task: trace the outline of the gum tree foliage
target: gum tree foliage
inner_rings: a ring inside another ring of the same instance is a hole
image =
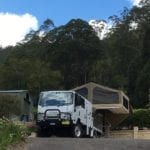
[[[149,69],[150,47],[149,43],[150,43],[149,31],[150,27],[150,6],[148,2],[143,2],[142,7],[134,7],[129,11],[126,7],[120,16],[112,16],[111,18],[114,24],[112,30],[104,40],[105,54],[105,59],[107,66],[111,66],[106,75],[111,78],[107,84],[111,86],[123,89],[130,96],[131,102],[134,107],[145,107],[148,102],[148,91],[150,87],[149,78]],[[133,26],[133,24],[136,25],[137,26]]]
[[[103,40],[99,40],[91,26],[89,26],[87,22],[80,19],[72,19],[65,25],[58,27],[57,28],[49,18],[41,26],[38,31],[32,31],[23,42],[12,48],[7,48],[7,53],[8,54],[1,53],[1,51],[5,51],[6,49],[1,49],[0,53],[5,57],[0,57],[0,89],[28,89],[34,93],[38,94],[41,90],[70,89],[88,82],[93,81],[100,84],[124,90],[129,96],[134,107],[145,107],[148,102],[148,92],[150,88],[149,77],[150,70],[149,66],[150,50],[150,9],[149,0],[142,0],[142,7],[134,7],[130,9],[124,8],[120,16],[116,16],[116,15],[109,17],[113,24],[113,26],[111,30]],[[42,32],[42,36],[38,36],[41,34]]]
[[[34,59],[10,59],[7,63],[1,66],[1,75],[0,73],[1,81],[0,79],[1,88],[5,90],[16,89],[27,89],[34,95],[38,95],[40,91],[42,91],[48,89],[54,89],[58,88],[60,83],[61,77],[59,71],[55,71],[51,70],[49,64],[48,64],[37,59],[38,60]]]
[[[88,23],[80,19],[73,19],[64,26],[59,27],[54,30],[48,34],[45,38],[48,41],[52,41],[51,47],[48,50],[48,55],[52,62],[53,68],[60,70],[63,77],[63,83],[65,88],[68,89],[78,85],[80,85],[90,81],[90,71],[95,62],[96,58],[97,60],[102,51],[101,48],[101,43],[96,34],[93,30],[91,26],[88,25]]]

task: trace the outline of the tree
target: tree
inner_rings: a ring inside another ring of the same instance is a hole
[[[4,90],[19,89],[28,89],[36,98],[40,91],[46,90],[55,89],[61,88],[61,81],[62,81],[61,77],[60,72],[55,70],[56,71],[51,70],[51,69],[50,65],[37,59],[38,60],[34,59],[17,59],[11,58],[5,64],[1,66],[2,71],[0,73],[1,80],[0,83],[0,88]]]
[[[125,8],[122,13],[120,17],[116,16],[112,17],[111,18],[114,23],[112,30],[104,40],[105,44],[104,45],[106,60],[110,64],[112,71],[110,82],[112,87],[117,86],[115,87],[123,89],[128,92],[127,93],[131,99],[131,101],[134,107],[143,107],[145,106],[147,102],[147,98],[148,84],[149,84],[148,80],[148,76],[149,72],[147,68],[148,64],[149,57],[149,42],[150,44],[149,37],[149,32],[150,14],[149,10],[150,7],[148,3],[143,1],[144,2],[142,6],[143,7],[134,7],[130,10],[129,10]]]
[[[80,19],[73,19],[65,25],[56,28],[50,19],[46,20],[37,31],[32,31],[29,35],[25,43],[20,43],[13,48],[8,48],[8,53],[3,52],[2,48],[0,52],[3,56],[0,55],[0,89],[16,89],[25,88],[30,89],[33,93],[37,93],[41,90],[58,89],[70,89],[79,85],[92,81],[119,89],[123,89],[129,96],[134,107],[144,107],[147,103],[147,93],[149,88],[149,75],[150,41],[150,9],[149,0],[143,0],[141,7],[134,7],[130,9],[125,8],[119,16],[114,15],[110,17],[113,24],[113,26],[111,30],[103,40],[99,40],[95,32],[87,22]],[[43,36],[39,36],[40,33],[44,33]]]
[[[65,88],[68,89],[74,86],[76,86],[87,82],[90,81],[89,76],[92,66],[95,62],[95,61],[99,56],[101,52],[101,48],[100,41],[93,30],[88,24],[88,23],[79,19],[75,20],[73,19],[67,24],[57,29],[55,29],[55,37],[54,35],[55,42],[51,45],[53,45],[53,49],[54,50],[50,51],[50,54],[52,61],[53,66],[61,71],[62,76],[63,74]],[[49,34],[48,37],[46,38],[49,38]]]

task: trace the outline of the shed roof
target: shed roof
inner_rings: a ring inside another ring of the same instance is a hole
[[[27,93],[29,91],[27,90],[1,90],[0,93]]]

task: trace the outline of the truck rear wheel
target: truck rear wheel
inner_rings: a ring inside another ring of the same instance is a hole
[[[79,124],[78,124],[74,126],[73,133],[74,137],[78,138],[82,137],[83,133],[82,126]]]

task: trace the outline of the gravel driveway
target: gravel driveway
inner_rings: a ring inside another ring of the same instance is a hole
[[[54,138],[50,137],[52,138],[29,138],[25,147],[26,150],[150,150],[150,140],[138,140],[128,139],[124,139],[98,138],[94,139],[88,138],[83,138],[79,139],[75,138]]]

